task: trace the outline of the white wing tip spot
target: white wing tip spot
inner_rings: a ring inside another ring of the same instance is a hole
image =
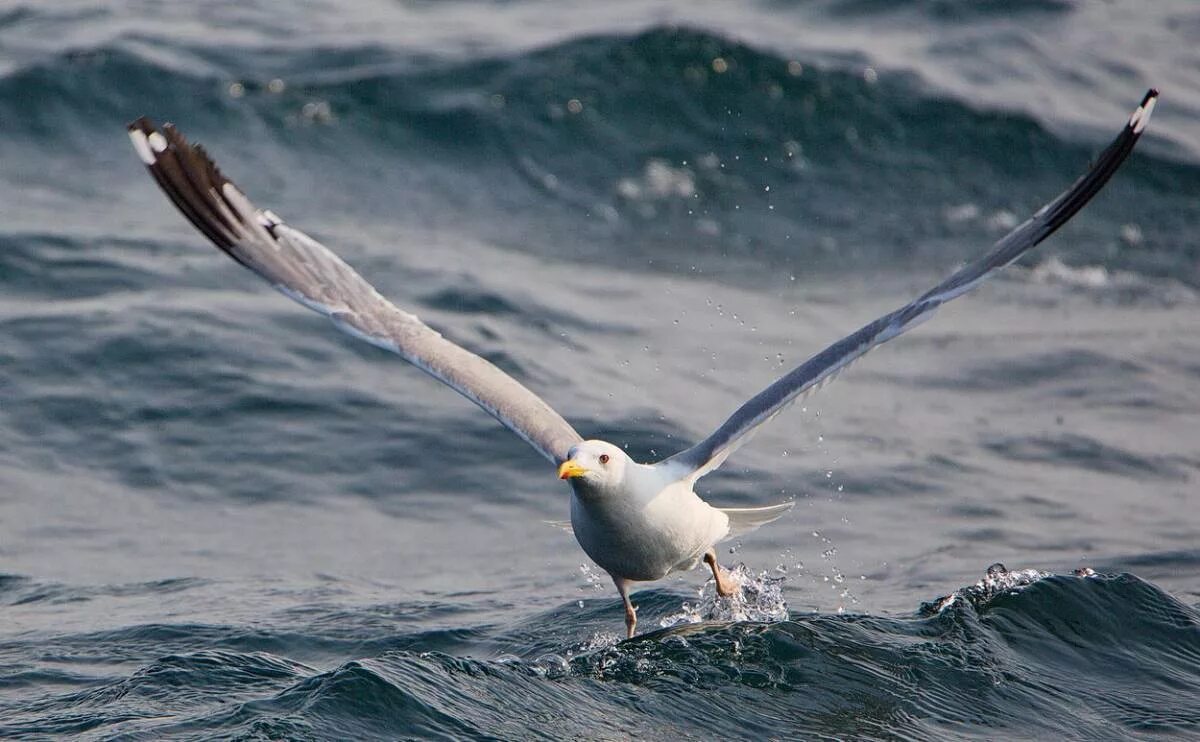
[[[145,133],[138,129],[130,129],[128,133],[134,148],[138,155],[145,165],[149,166],[155,164],[156,158]]]
[[[162,134],[158,132],[151,132],[147,138],[149,144],[153,151],[159,153],[165,152],[168,147],[168,142]]]
[[[1156,90],[1152,90],[1140,106],[1134,112],[1130,119],[1129,124],[1135,134],[1140,134],[1145,128],[1149,122],[1154,108],[1156,104],[1158,94]]]

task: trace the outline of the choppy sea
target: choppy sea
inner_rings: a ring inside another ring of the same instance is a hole
[[[0,739],[466,739],[1120,739],[1200,736],[1200,6],[1190,1],[766,0],[744,3],[631,0],[192,2],[0,1]],[[720,552],[745,585],[733,601],[717,600],[699,570],[646,586],[636,594],[643,635],[621,642],[622,606],[612,586],[553,521],[567,518],[567,492],[542,458],[467,402],[390,355],[339,334],[210,248],[158,192],[129,147],[123,125],[141,114],[178,124],[253,198],[337,250],[391,298],[539,392],[585,434],[624,443],[637,459],[662,457],[705,435],[745,398],[826,344],[904,302],[989,244],[1081,174],[1151,85],[1163,96],[1140,148],[1093,204],[1028,258],[776,420],[702,487],[711,502],[740,507],[795,498],[792,514]]]

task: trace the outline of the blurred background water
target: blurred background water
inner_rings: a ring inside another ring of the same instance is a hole
[[[1200,9],[1190,2],[851,0],[724,2],[195,2],[0,2],[0,738],[351,737],[819,738],[1116,737],[1200,733],[1200,508],[1200,250],[1193,235],[1200,220]],[[554,521],[567,518],[567,492],[541,458],[471,405],[391,356],[340,335],[208,247],[157,191],[128,146],[123,124],[141,114],[178,123],[255,199],[336,249],[386,294],[540,392],[585,434],[625,442],[636,459],[662,457],[698,438],[784,369],[910,297],[985,247],[1080,174],[1152,84],[1164,94],[1146,139],[1098,200],[1027,260],[774,422],[703,486],[717,505],[798,502],[791,515],[722,553],[746,573],[747,592],[733,605],[716,602],[697,571],[639,591],[644,639],[617,644],[622,612],[616,593]],[[1030,572],[983,574],[996,561]]]

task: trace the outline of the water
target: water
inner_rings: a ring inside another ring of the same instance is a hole
[[[1200,601],[1197,488],[1200,471],[1200,252],[1191,236],[1200,218],[1200,91],[1195,80],[1200,14],[1190,3],[941,2],[679,3],[307,3],[283,13],[272,3],[154,5],[131,0],[0,5],[0,737],[36,739],[77,732],[97,738],[635,737],[1111,738],[1200,733]],[[683,448],[787,367],[930,285],[1073,180],[1152,84],[1164,92],[1147,138],[1098,200],[1023,263],[774,422],[702,485],[713,502],[738,507],[796,498],[794,513],[720,552],[743,576],[744,594],[720,601],[698,571],[638,591],[643,637],[618,643],[623,611],[614,591],[554,521],[567,517],[566,491],[535,453],[449,390],[282,299],[201,241],[144,176],[122,127],[140,113],[179,123],[256,200],[333,246],[391,297],[532,386],[587,435],[616,439],[647,460]]]

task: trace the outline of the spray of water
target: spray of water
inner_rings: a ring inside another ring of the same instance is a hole
[[[789,616],[783,593],[784,576],[765,571],[755,574],[743,564],[739,564],[729,572],[738,588],[731,597],[723,597],[717,594],[715,582],[711,580],[701,587],[695,601],[685,601],[679,610],[659,620],[659,627],[667,628],[683,624],[692,624],[704,622],[775,622],[787,620]]]

